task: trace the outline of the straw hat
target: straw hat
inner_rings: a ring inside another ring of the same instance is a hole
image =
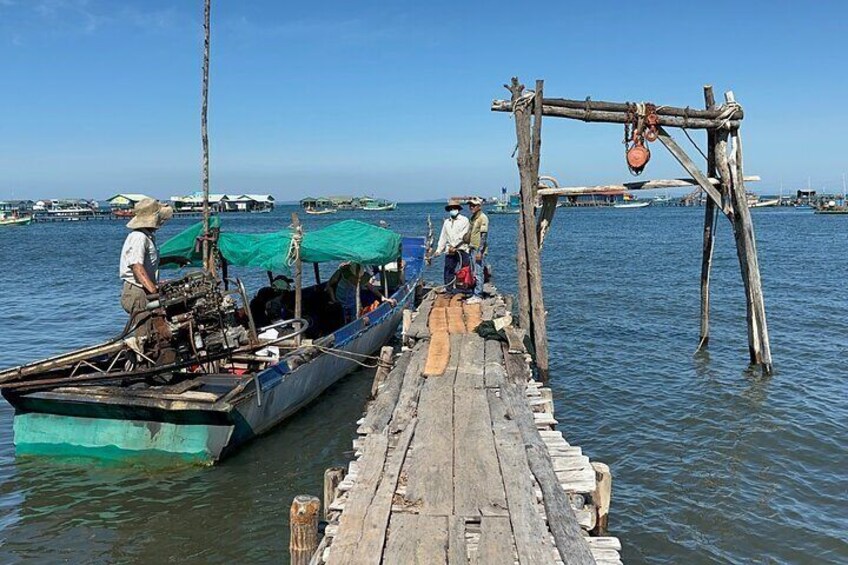
[[[134,211],[134,216],[127,224],[127,228],[132,229],[158,229],[162,224],[173,216],[173,210],[170,206],[162,204],[156,200],[151,198],[144,198],[135,204]]]
[[[468,200],[468,204],[472,206],[482,206],[483,202],[484,201],[480,198],[475,196],[476,197],[473,197]]]
[[[454,199],[450,199],[445,207],[445,211],[450,211],[451,209],[455,209],[462,210],[463,208],[462,203],[460,200]]]

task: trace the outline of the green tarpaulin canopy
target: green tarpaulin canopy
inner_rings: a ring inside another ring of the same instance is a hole
[[[302,262],[317,263],[336,261],[348,261],[369,265],[381,265],[398,259],[401,247],[401,236],[389,230],[355,220],[346,220],[313,232],[304,233],[301,248]],[[290,273],[292,230],[271,233],[255,234],[220,232],[218,238],[218,248],[221,255],[232,265],[255,267],[274,272]],[[199,222],[170,239],[160,247],[161,262],[199,266],[202,262],[202,254],[197,240],[203,233],[203,224]],[[212,228],[220,228],[220,218],[214,217],[209,221]]]

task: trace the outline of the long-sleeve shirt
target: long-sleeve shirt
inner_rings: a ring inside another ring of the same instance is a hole
[[[437,247],[436,254],[442,254],[448,246],[468,252],[468,236],[470,229],[470,223],[467,217],[460,215],[455,218],[449,218],[445,219],[440,235]]]

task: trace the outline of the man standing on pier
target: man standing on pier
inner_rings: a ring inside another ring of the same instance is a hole
[[[470,228],[469,220],[461,214],[462,204],[457,200],[451,199],[444,209],[449,213],[449,217],[445,219],[440,235],[435,255],[445,253],[444,272],[444,284],[447,292],[452,293],[457,270],[462,266],[469,264],[468,248],[468,236]]]
[[[159,261],[159,251],[155,238],[155,233],[173,214],[173,209],[151,198],[145,198],[135,204],[133,219],[128,222],[127,227],[132,230],[125,240],[120,257],[119,275],[123,283],[121,298],[121,306],[130,316],[131,326],[137,322],[137,318],[145,311],[148,303],[147,295],[158,292],[157,284]],[[149,321],[141,324],[137,329],[136,336],[149,335],[151,325]]]
[[[478,197],[474,197],[469,200],[469,206],[472,213],[470,221],[470,226],[469,241],[471,261],[473,262],[476,281],[473,291],[473,296],[465,302],[469,304],[480,303],[482,299],[484,281],[485,257],[487,251],[488,243],[489,219],[482,209],[483,200]]]

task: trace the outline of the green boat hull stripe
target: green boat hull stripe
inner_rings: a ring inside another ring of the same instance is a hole
[[[228,442],[233,430],[232,426],[192,425],[181,425],[164,422],[86,418],[50,414],[29,413],[17,415],[14,419],[14,433],[16,449],[21,453],[34,452],[41,453],[55,448],[66,453],[69,447],[85,449],[109,448],[133,452],[158,451],[184,455],[193,459],[214,460]]]

